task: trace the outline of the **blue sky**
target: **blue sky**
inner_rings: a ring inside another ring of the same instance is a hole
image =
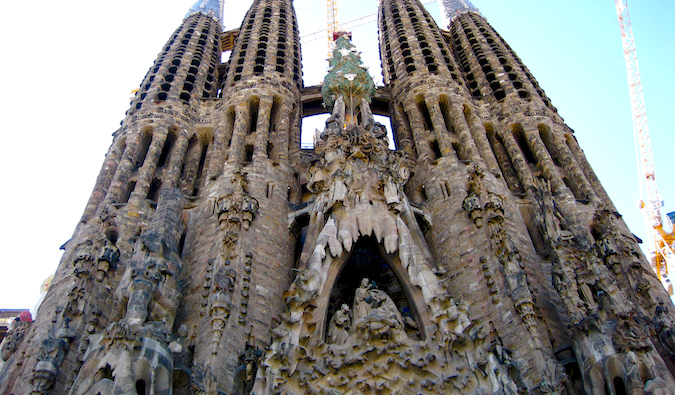
[[[4,51],[0,71],[2,93],[0,97],[3,137],[0,152],[3,185],[0,204],[3,209],[0,245],[3,272],[0,278],[0,308],[29,308],[37,301],[40,282],[55,270],[62,254],[58,247],[69,239],[88,199],[105,154],[129,104],[130,92],[138,86],[160,49],[192,5],[192,0],[120,0],[109,2],[36,0],[29,3],[5,2],[0,13],[0,35]],[[477,0],[473,3],[524,61],[575,134],[594,169],[633,232],[645,240],[646,229],[636,205],[639,193],[628,89],[615,6],[613,1]],[[675,34],[671,19],[675,12],[675,2],[670,0],[629,3],[649,122],[658,187],[667,211],[675,211],[674,140],[671,124],[674,83],[671,73],[675,68]],[[327,43],[322,40],[303,43],[303,66],[307,86],[321,82],[326,68]],[[376,26],[372,23],[353,28],[355,42],[376,81],[380,79]],[[295,0],[302,36],[325,27],[325,2],[316,0]],[[377,12],[376,0],[338,0],[339,18],[342,23]],[[226,2],[226,27],[237,28],[251,1]],[[440,21],[437,2],[426,5],[436,19]]]

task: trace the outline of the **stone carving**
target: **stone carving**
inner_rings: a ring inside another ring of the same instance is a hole
[[[115,244],[99,232],[95,232],[90,238],[87,238],[76,246],[75,251],[75,256],[73,260],[74,272],[78,278],[86,277],[92,274],[97,281],[102,282],[109,271],[115,270],[120,254],[119,250]]]
[[[95,278],[97,281],[102,282],[109,271],[116,269],[116,266],[120,256],[120,252],[116,245],[111,242],[107,239],[104,239],[100,254],[98,258],[97,263]]]
[[[651,326],[661,344],[673,355],[675,355],[675,329],[672,320],[668,314],[668,310],[663,303],[655,307],[655,315],[652,319]]]
[[[613,342],[616,348],[623,352],[627,352],[631,351],[642,352],[651,350],[653,348],[651,343],[649,340],[649,335],[647,331],[648,327],[648,322],[641,322],[645,320],[640,317],[636,317],[631,314],[623,314],[618,319],[613,338]]]
[[[218,347],[221,338],[232,308],[232,292],[233,294],[236,278],[236,271],[223,265],[213,277],[213,284],[211,288],[210,301],[210,313],[212,330],[211,353],[216,355]]]
[[[7,361],[23,341],[26,331],[33,322],[29,320],[23,321],[17,318],[12,323],[11,328],[2,343],[2,347],[0,350],[0,357],[3,361]]]
[[[535,178],[533,192],[535,200],[538,204],[538,209],[534,211],[535,221],[545,242],[550,246],[554,248],[571,239],[574,235],[568,230],[569,225],[565,217],[556,204],[552,194],[550,181],[542,178]]]
[[[337,311],[335,313],[331,319],[328,331],[328,339],[327,343],[336,344],[343,344],[348,339],[352,320],[351,321],[350,309],[347,304],[342,304],[341,308]]]
[[[178,292],[176,278],[182,268],[176,253],[158,234],[150,232],[137,239],[134,248],[134,254],[125,274],[125,279],[118,290],[119,295],[128,299],[125,321],[132,325],[139,325],[149,320],[152,321],[165,322],[168,330],[172,327],[173,318],[171,313],[177,305]]]
[[[111,323],[105,330],[89,337],[89,348],[85,355],[83,364],[70,391],[74,395],[93,393],[131,393],[141,390],[146,393],[161,393],[172,388],[171,377],[173,370],[173,352],[182,349],[180,337],[172,336],[173,326],[180,294],[177,278],[183,268],[176,247],[182,231],[183,198],[179,189],[163,189],[160,193],[157,208],[147,230],[134,240],[133,253],[117,290],[116,294],[125,310],[121,312],[122,319]],[[114,250],[104,249],[101,255],[106,263],[118,253]],[[98,317],[95,311],[90,324],[96,330]]]
[[[604,261],[606,266],[611,269],[616,274],[620,274],[622,271],[620,255],[620,248],[618,242],[620,238],[613,222],[613,213],[605,209],[599,209],[596,213],[592,227],[597,235],[596,242],[596,250],[599,257]]]
[[[47,338],[43,340],[37,356],[37,364],[31,381],[32,387],[32,394],[46,394],[53,386],[69,344],[76,335],[75,331],[69,327],[70,320],[65,317],[62,327],[55,331],[50,331]]]
[[[439,307],[436,311],[432,321],[437,324],[441,332],[440,336],[447,348],[452,348],[452,344],[457,340],[461,342],[466,341],[466,332],[470,331],[473,326],[470,320],[467,307],[465,303],[461,302],[457,304],[454,299],[447,294],[443,294],[436,297],[436,302]]]
[[[165,333],[170,333],[173,327],[173,322],[180,293],[178,288],[177,277],[182,269],[182,265],[177,250],[177,241],[180,235],[181,222],[179,214],[182,210],[182,194],[176,189],[162,191],[155,216],[147,231],[135,240],[132,258],[128,264],[122,281],[117,290],[118,297],[127,299],[126,313],[123,321],[131,325],[140,325],[148,321],[162,322]]]
[[[202,316],[208,313],[209,297],[211,288],[213,281],[213,272],[216,259],[209,259],[206,264],[205,281],[201,292],[202,298],[202,310],[199,312]],[[228,266],[230,261],[226,261]]]
[[[358,331],[367,339],[374,337],[383,337],[400,335],[404,325],[403,317],[390,297],[384,291],[377,289],[377,285],[373,283],[365,277],[361,282],[361,286],[356,291],[354,301],[354,319],[353,323],[354,331]]]
[[[475,225],[479,228],[483,226],[482,206],[480,200],[480,198],[476,192],[472,192],[463,200],[463,208],[468,214],[470,219],[472,219]]]
[[[519,251],[504,228],[505,216],[502,197],[495,193],[487,190],[483,182],[485,176],[482,169],[475,164],[470,170],[468,180],[469,189],[480,196],[485,196],[479,201],[486,201],[482,209],[487,224],[487,228],[493,253],[501,265],[505,278],[506,291],[509,293],[518,313],[521,317],[538,348],[541,348],[539,331],[534,296],[530,290],[530,285],[527,275],[523,269],[524,265]]]
[[[74,272],[77,277],[81,277],[88,272],[89,267],[94,261],[96,252],[92,240],[88,239],[77,245],[75,255],[73,262],[74,268]]]
[[[215,212],[218,218],[220,224],[221,230],[224,234],[224,241],[228,246],[233,242],[230,240],[238,238],[240,229],[248,230],[257,212],[259,204],[256,199],[248,195],[248,182],[245,175],[241,172],[235,172],[231,183],[231,188],[229,193],[217,199],[215,206]]]
[[[251,274],[253,261],[253,257],[251,252],[247,252],[245,256],[244,263],[244,272],[242,277],[241,286],[241,299],[239,311],[240,314],[237,322],[241,325],[246,325],[246,317],[248,313],[248,304],[250,293]]]
[[[596,210],[589,227],[570,227],[572,221],[560,211],[547,180],[536,179],[533,190],[535,209],[535,220],[547,245],[551,247],[553,285],[559,294],[575,331],[571,341],[584,378],[584,387],[587,392],[592,388],[601,388],[603,383],[612,381],[614,377],[620,377],[629,393],[641,393],[651,386],[659,387],[655,382],[644,386],[652,378],[663,377],[664,383],[672,381],[644,329],[650,321],[640,315],[622,289],[629,289],[634,286],[625,278],[618,284],[614,276],[625,272],[621,262],[635,261],[630,241],[624,244],[624,239],[613,222],[616,214],[601,207]],[[651,299],[649,282],[636,279],[635,283],[643,299]],[[654,371],[647,376],[641,378],[636,366],[641,366],[641,372]],[[621,371],[616,371],[618,365],[626,368]]]
[[[218,383],[217,378],[207,364],[199,362],[193,365],[191,375],[191,383],[195,390],[195,394],[200,395],[210,395],[218,393]]]
[[[483,256],[480,258],[481,268],[483,272],[484,277],[485,277],[491,298],[492,303],[496,305],[500,302],[501,299],[499,295],[499,289],[493,277],[493,273],[488,263],[487,258]]]
[[[310,210],[310,229],[300,259],[297,277],[284,296],[288,309],[281,317],[281,323],[274,331],[275,338],[264,360],[253,391],[257,393],[301,393],[312,387],[319,393],[345,393],[349,391],[361,393],[506,393],[515,387],[509,373],[515,369],[506,353],[489,347],[491,341],[481,325],[471,321],[467,304],[455,302],[441,285],[430,254],[403,189],[409,175],[402,153],[389,151],[381,126],[368,121],[367,99],[335,89],[333,113],[316,143],[315,151],[320,157],[310,165],[307,188],[316,196]],[[395,260],[417,298],[409,304],[426,303],[429,315],[419,323],[403,316],[390,296],[365,277],[355,291],[351,320],[349,306],[341,306],[326,323],[329,290],[324,289],[340,269],[338,265],[362,237],[373,237],[384,254]],[[487,211],[503,214],[501,198],[485,193]],[[419,340],[407,336],[405,328],[413,326],[426,335]],[[438,326],[439,332],[432,334],[425,331]]]
[[[253,387],[260,360],[263,354],[262,350],[247,345],[247,349],[238,357],[239,364],[235,370],[235,379],[234,383],[233,394],[240,395],[250,394]]]
[[[69,394],[78,395],[105,393],[133,393],[140,390],[138,385],[142,385],[145,393],[168,393],[172,387],[171,376],[173,369],[173,359],[170,344],[176,339],[168,334],[158,334],[155,327],[146,324],[145,326],[133,325],[121,321],[112,323],[103,332],[90,337],[90,347],[85,356],[85,361]]]

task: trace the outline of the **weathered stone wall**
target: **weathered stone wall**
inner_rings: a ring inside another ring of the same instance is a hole
[[[631,393],[673,388],[674,307],[584,156],[574,136],[526,67],[494,29],[470,6],[455,16],[447,32],[439,29],[419,1],[385,0],[379,8],[380,49],[397,152],[387,150],[381,127],[373,122],[368,100],[337,104],[315,150],[300,150],[302,106],[299,35],[292,1],[256,0],[244,19],[228,65],[220,64],[219,20],[200,12],[191,13],[162,48],[115,136],[81,220],[67,244],[51,288],[35,321],[3,355],[0,393],[83,393],[87,388],[171,391],[175,393],[249,393],[254,384],[260,393],[284,389],[298,393],[310,386],[343,390],[351,385],[363,392],[410,389],[420,393],[491,391],[542,393],[573,393],[623,385]],[[357,291],[380,299],[384,305],[372,305],[370,316],[333,305],[332,296],[356,299],[355,291],[337,282],[359,242],[360,254],[388,268],[390,294],[364,283]],[[184,198],[183,208],[158,209],[159,195],[170,190]],[[149,355],[163,361],[151,369],[144,366]]]

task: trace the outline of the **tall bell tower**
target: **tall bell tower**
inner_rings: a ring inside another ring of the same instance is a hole
[[[164,46],[142,82],[114,138],[80,222],[66,245],[51,287],[33,323],[16,325],[1,345],[0,392],[42,394],[296,394],[313,393],[480,394],[674,393],[675,308],[592,170],[573,133],[522,61],[468,0],[442,0],[445,20],[440,28],[419,0],[380,0],[378,11],[379,45],[385,86],[376,86],[347,34],[337,38],[324,83],[314,87],[303,86],[298,23],[292,0],[253,0],[240,28],[222,31],[223,0],[198,0]],[[300,147],[302,118],[322,112],[329,114],[324,129],[315,133],[313,149]],[[389,114],[394,142],[373,114]]]

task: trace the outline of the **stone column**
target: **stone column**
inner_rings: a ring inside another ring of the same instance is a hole
[[[86,206],[82,219],[83,221],[92,216],[96,211],[100,203],[104,198],[111,183],[126,147],[126,145],[120,141],[116,141],[111,148],[107,155],[104,163],[97,179],[94,189]]]
[[[262,97],[260,103],[257,123],[256,130],[255,143],[253,155],[255,157],[259,157],[261,156],[266,157],[270,154],[267,152],[267,144],[269,140],[269,132],[271,121],[271,112],[273,104],[273,99],[266,97]]]
[[[182,193],[186,196],[192,196],[197,178],[200,159],[201,159],[201,153],[202,147],[201,142],[197,136],[193,134],[196,143],[188,147],[184,157],[184,162],[180,186]]]
[[[277,139],[275,148],[276,152],[276,159],[280,162],[287,162],[289,157],[289,143],[290,125],[292,117],[291,110],[291,106],[288,102],[284,102],[280,107],[279,121],[277,124]]]
[[[448,130],[443,117],[437,97],[427,94],[424,98],[431,117],[432,123],[439,146],[441,152],[443,156],[449,156],[454,150],[449,137],[450,130]]]
[[[532,174],[522,153],[521,154],[520,148],[513,135],[510,132],[506,132],[501,135],[505,147],[518,176],[522,184],[526,191],[531,190],[534,186]]]
[[[469,111],[468,114],[464,110],[464,117],[469,126],[474,141],[476,145],[487,165],[491,173],[496,174],[500,174],[499,166],[493,153],[488,139],[486,130],[476,115]]]
[[[249,125],[249,107],[247,102],[238,104],[235,108],[235,121],[228,159],[227,163],[235,163],[240,162],[244,159],[245,139]]]
[[[166,127],[162,127],[156,129],[153,135],[151,143],[142,166],[139,170],[139,174],[135,190],[131,196],[130,200],[137,204],[147,196],[157,165],[160,156],[167,138],[167,131]]]
[[[125,187],[136,157],[141,138],[142,131],[137,131],[133,136],[127,137],[127,144],[124,153],[115,173],[114,177],[105,199],[105,203],[109,204],[114,202],[118,202]]]
[[[394,121],[395,137],[400,145],[398,148],[402,149],[407,155],[411,159],[416,159],[414,147],[412,134],[409,128],[409,124],[405,121],[404,117],[406,117],[405,113],[402,108],[397,108],[394,113]]]
[[[551,133],[554,146],[559,151],[560,158],[572,179],[572,181],[580,188],[581,192],[585,197],[589,198],[593,195],[593,191],[588,180],[585,177],[584,173],[569,147],[565,142],[561,140],[557,133]],[[549,125],[550,130],[554,130],[550,127]]]
[[[532,152],[537,159],[543,170],[544,176],[551,181],[551,184],[553,191],[559,191],[566,187],[559,174],[555,164],[549,154],[544,144],[538,136],[538,129],[534,128],[534,129],[531,128],[523,131]]]
[[[463,106],[460,104],[453,104],[451,108],[451,113],[455,128],[460,140],[462,149],[465,151],[466,157],[472,160],[479,157],[477,148],[473,140],[469,126],[464,117]]]
[[[409,105],[404,109],[410,121],[414,141],[417,153],[418,160],[425,162],[430,162],[435,155],[428,143],[423,135],[423,127],[424,123],[422,117],[415,105]]]
[[[233,133],[233,124],[227,120],[228,116],[227,111],[222,116],[226,119],[219,123],[215,131],[214,144],[212,154],[213,156],[207,173],[208,179],[215,179],[222,173],[226,155],[226,151]]]
[[[178,180],[181,174],[181,168],[186,152],[185,153],[188,143],[188,139],[185,133],[180,132],[173,150],[170,155],[166,177],[164,181],[166,188],[174,188],[178,187]]]

